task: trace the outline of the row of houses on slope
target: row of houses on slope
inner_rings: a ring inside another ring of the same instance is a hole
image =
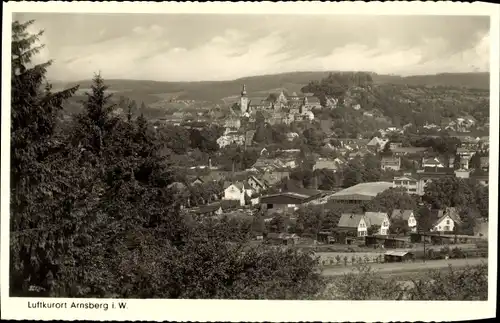
[[[357,237],[364,237],[368,236],[369,227],[375,226],[379,229],[372,235],[389,235],[389,230],[392,223],[397,220],[402,220],[406,222],[410,232],[417,232],[417,220],[413,210],[408,210],[394,209],[389,217],[388,213],[380,212],[369,212],[354,214],[344,213],[339,220],[337,227],[334,231],[339,232],[352,232]],[[431,210],[431,215],[434,220],[431,227],[431,232],[453,232],[456,225],[463,223],[456,208],[452,207],[448,207],[444,209]]]

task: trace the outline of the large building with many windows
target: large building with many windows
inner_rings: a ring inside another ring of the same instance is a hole
[[[418,194],[418,180],[410,176],[407,175],[403,176],[394,177],[393,182],[393,187],[396,188],[404,188],[408,194]]]

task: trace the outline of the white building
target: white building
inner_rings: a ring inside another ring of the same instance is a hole
[[[223,148],[232,144],[243,145],[245,140],[245,136],[242,134],[235,132],[231,132],[233,133],[227,133],[224,135],[220,137],[216,141],[220,148]]]
[[[367,230],[368,226],[363,214],[350,214],[344,213],[339,220],[337,228],[344,229],[355,231],[357,237],[362,237],[367,236]]]
[[[238,182],[234,183],[226,182],[224,184],[224,195],[223,199],[226,200],[234,200],[239,201],[241,207],[245,205],[245,198],[246,192],[243,183]]]
[[[417,230],[417,223],[416,219],[412,210],[408,210],[394,209],[391,216],[391,220],[393,221],[397,219],[401,219],[407,222],[407,224],[411,232],[416,232]]]
[[[437,219],[432,226],[431,231],[436,232],[450,232],[454,231],[454,226],[462,222],[461,221],[458,214],[456,208],[452,207],[448,207],[444,210],[437,210]]]
[[[365,215],[365,220],[369,228],[370,227],[376,225],[380,226],[379,227],[379,231],[374,234],[377,235],[387,235],[389,232],[390,223],[389,218],[387,213],[381,212],[365,212],[364,217]]]
[[[409,176],[403,176],[399,177],[394,177],[393,182],[393,187],[396,188],[404,188],[408,194],[418,194],[418,183],[417,179],[415,179]]]

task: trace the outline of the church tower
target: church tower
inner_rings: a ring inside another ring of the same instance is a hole
[[[240,110],[242,114],[246,113],[248,110],[248,99],[246,89],[246,87],[244,83],[242,90],[240,100]]]
[[[304,97],[303,101],[300,107],[299,112],[300,113],[302,114],[303,113],[308,110],[307,109],[306,107],[308,103],[307,97]]]

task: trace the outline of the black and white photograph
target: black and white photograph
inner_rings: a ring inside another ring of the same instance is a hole
[[[304,309],[296,319],[306,319],[316,305],[319,311],[355,311],[361,303],[344,303],[340,301],[367,301],[363,319],[360,313],[342,313],[346,320],[377,320],[378,314],[398,320],[425,315],[438,322],[467,309],[479,309],[462,317],[468,320],[495,314],[498,193],[498,5],[431,4],[407,9],[390,3],[352,3],[335,11],[334,4],[306,3],[227,3],[181,5],[142,3],[86,3],[48,4],[4,3],[2,99],[2,318],[91,319],[145,319],[164,307],[135,301],[176,301],[177,319],[210,320],[206,305],[198,309],[190,300],[239,301],[235,303],[214,303],[217,309],[259,315],[259,321],[288,320],[277,312]],[[422,303],[440,311],[435,317],[425,307],[400,317],[389,308]],[[380,308],[375,301],[392,301]],[[286,307],[272,301],[290,301]],[[167,309],[161,318],[172,319]],[[425,8],[443,9],[432,13]]]

